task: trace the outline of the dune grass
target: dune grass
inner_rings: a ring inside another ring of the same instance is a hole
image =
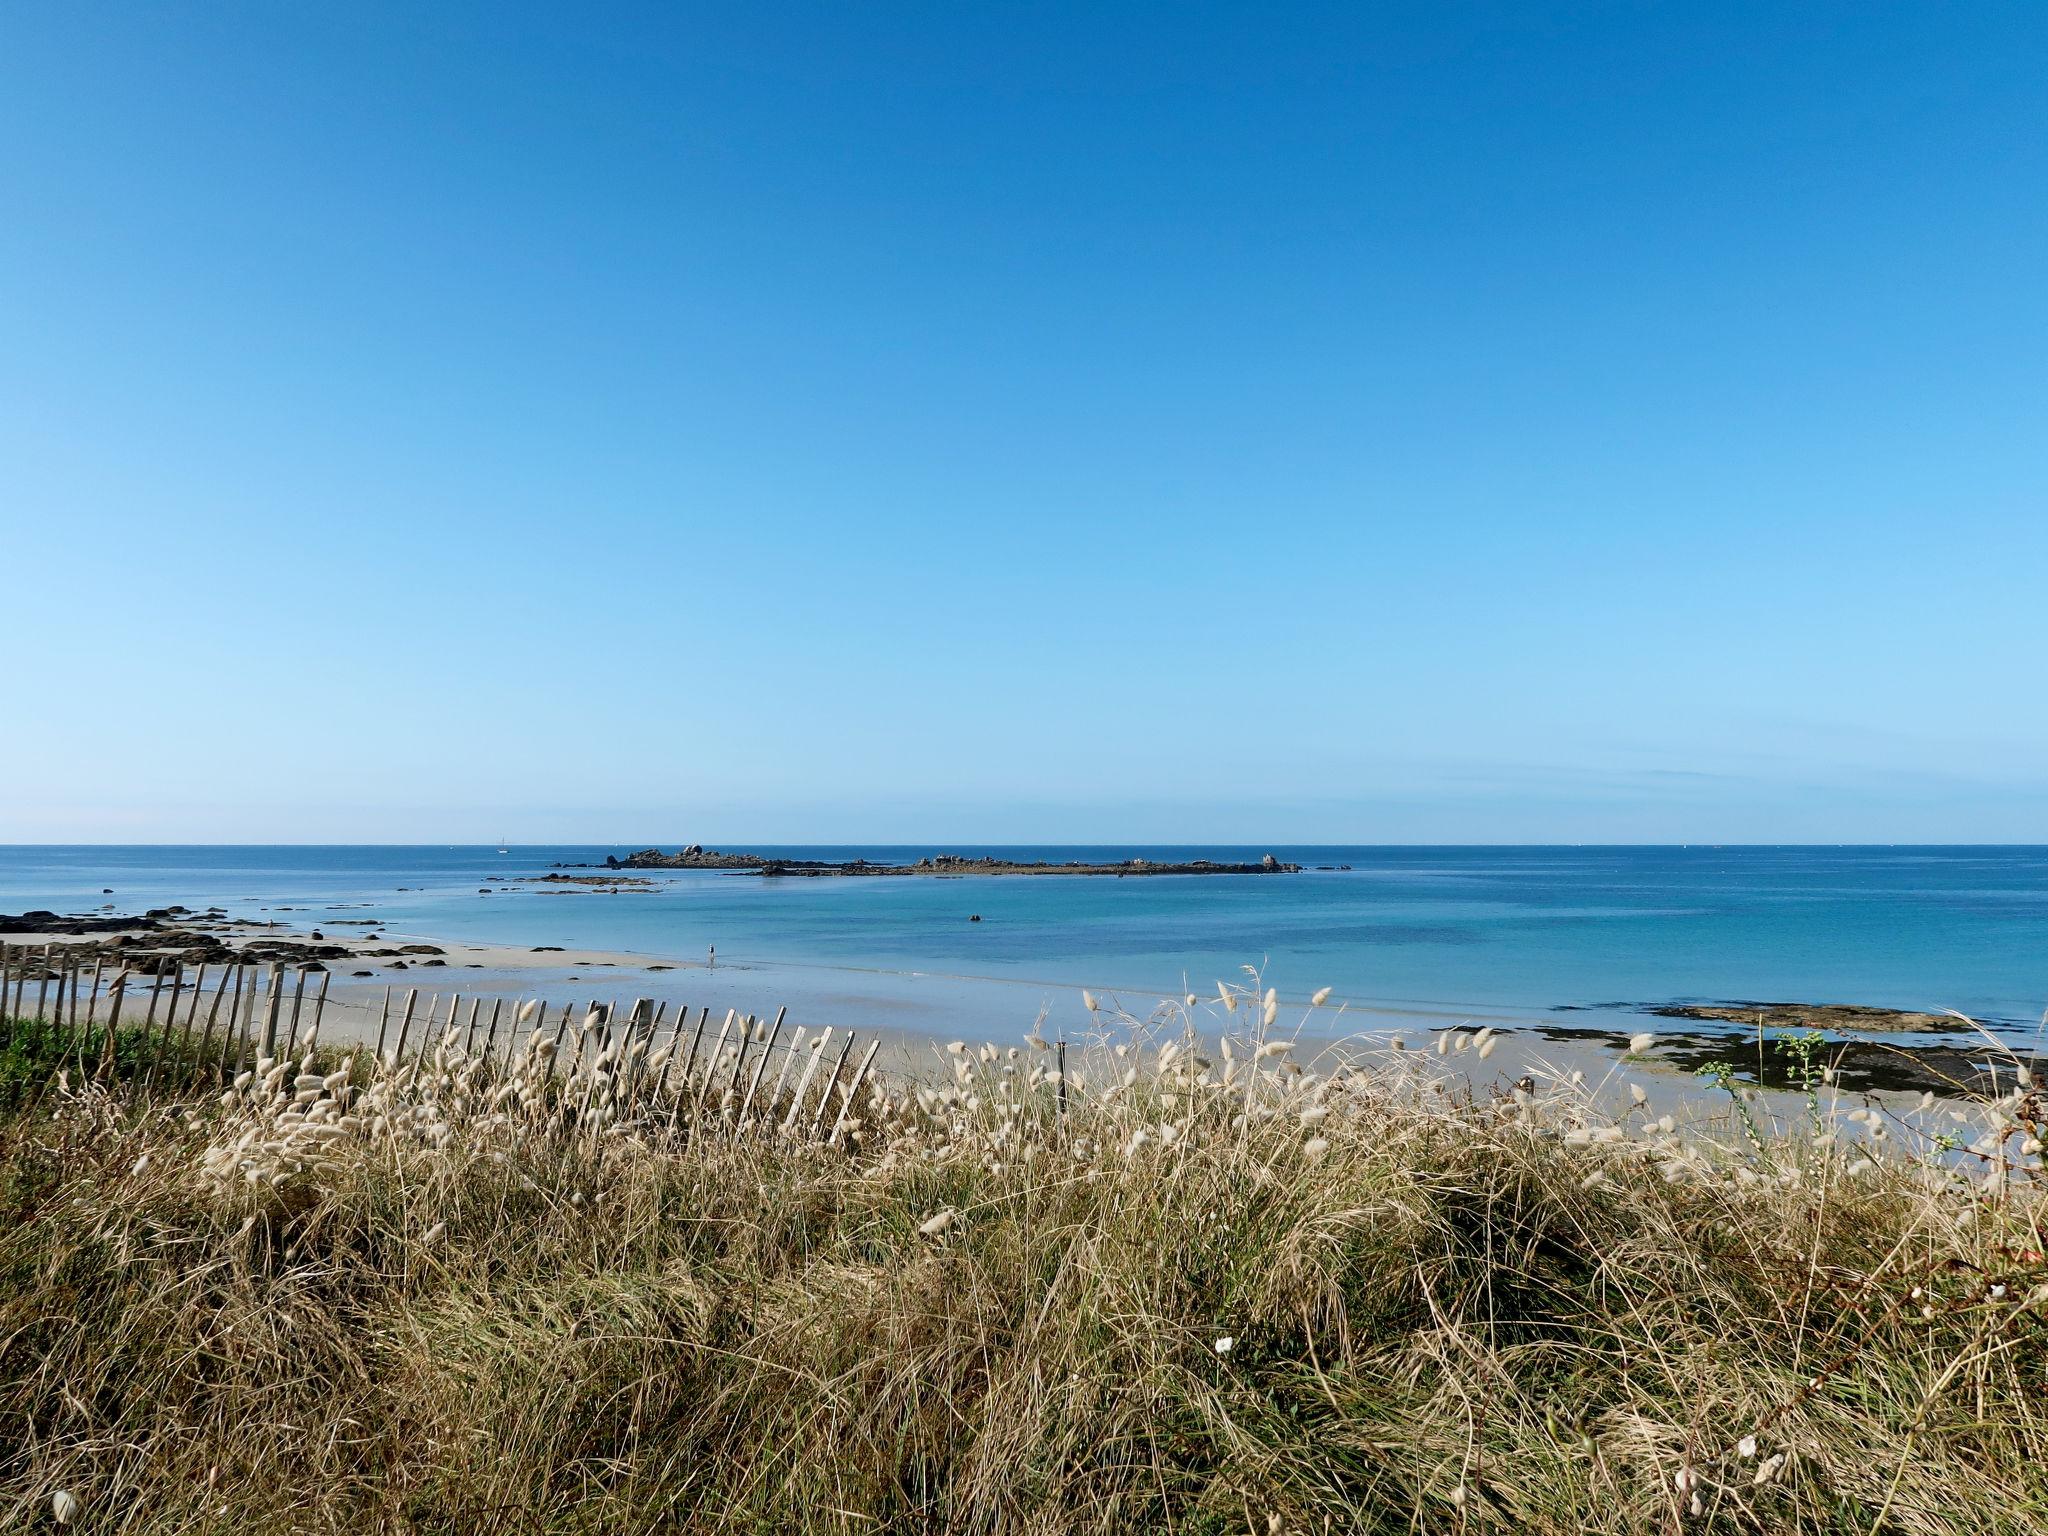
[[[267,1064],[216,1099],[156,1095],[139,1107],[67,1081],[0,1129],[0,1529],[70,1526],[101,1531],[1402,1532],[1757,1531],[2035,1533],[2048,1528],[2048,1333],[2036,1094],[2022,1081],[1997,1101],[1769,1125],[1718,1137],[1675,1127],[1618,1083],[1607,1115],[1569,1081],[1476,1093],[1427,1053],[1302,1062],[1257,986],[1227,988],[1216,1019],[1118,1020],[1058,1083],[1050,1050],[959,1046],[931,1081],[866,1083],[841,1146],[630,1097],[633,1061],[596,1053],[585,1081],[559,1076],[539,1035],[503,1074],[464,1059],[452,1034],[428,1060],[392,1069],[359,1056]]]

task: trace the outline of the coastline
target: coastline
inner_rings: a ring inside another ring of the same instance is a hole
[[[488,942],[331,917],[318,926],[269,921],[213,921],[206,930],[231,944],[324,945],[351,951],[305,967],[309,986],[290,990],[303,1012],[323,993],[321,1035],[331,1043],[370,1044],[404,1012],[409,995],[418,1010],[452,1009],[457,998],[482,1019],[535,999],[555,1010],[609,1006],[622,1016],[642,1001],[673,1016],[786,1016],[791,1027],[851,1031],[884,1041],[883,1068],[915,1074],[942,1060],[945,1043],[961,1039],[1007,1046],[1034,1035],[1084,1043],[1102,1037],[1106,1017],[1126,1032],[1167,1017],[1215,1030],[1214,992],[1187,994],[1036,979],[789,960],[695,959],[647,951]],[[1712,1063],[1736,1058],[1737,1036],[1672,1027],[1682,1019],[1647,1017],[1648,1008],[1594,1026],[1548,1013],[1365,1002],[1280,995],[1275,1000],[1302,1041],[1304,1058],[1331,1060],[1391,1048],[1452,1055],[1476,1093],[1501,1092],[1519,1080],[1616,1083],[1625,1072],[1642,1074],[1690,1111],[1727,1108],[1725,1091],[1705,1081]],[[1897,1098],[1952,1091],[1941,1073],[1916,1073],[1908,1070],[1844,1073],[1844,1092]],[[40,944],[78,941],[54,928],[5,934],[13,961]],[[1794,1097],[1759,1069],[1757,1096],[1775,1110],[1791,1111]],[[1656,1054],[1630,1053],[1627,1041],[1642,1031],[1656,1036]],[[1490,1036],[1492,1049],[1463,1061],[1462,1052]],[[140,949],[163,934],[131,927]],[[104,935],[118,918],[80,919]],[[128,997],[147,996],[151,984],[135,976]]]

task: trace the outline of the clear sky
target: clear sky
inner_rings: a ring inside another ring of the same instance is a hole
[[[2048,841],[2048,7],[2029,4],[1403,5],[247,5],[19,2],[0,26],[0,840]]]

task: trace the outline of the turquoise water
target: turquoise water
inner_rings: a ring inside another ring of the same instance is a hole
[[[2031,1032],[2048,1004],[2048,848],[1433,848],[1189,847],[1005,849],[1012,858],[1254,858],[1268,851],[1311,868],[1286,877],[771,880],[696,872],[661,875],[654,895],[543,895],[531,886],[478,894],[488,877],[543,873],[554,863],[595,861],[628,848],[215,847],[0,847],[0,910],[134,910],[172,902],[312,925],[353,903],[394,930],[478,941],[614,949],[691,962],[716,944],[720,967],[805,967],[851,998],[870,976],[918,973],[1158,995],[1212,986],[1250,962],[1292,996],[1328,985],[1355,1004],[1401,1010],[1537,1014],[1560,1008],[1742,999],[1850,1002],[1964,1012]],[[989,852],[958,844],[947,849],[866,847],[753,849],[792,856],[908,860],[933,852]]]

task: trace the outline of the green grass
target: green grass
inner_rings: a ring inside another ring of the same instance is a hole
[[[107,1027],[82,1023],[75,1030],[52,1021],[0,1019],[0,1115],[16,1113],[45,1096],[61,1071],[76,1083],[93,1076],[129,1089],[152,1075],[187,1080],[198,1071],[197,1052],[186,1046],[178,1033],[160,1028],[146,1032],[139,1023],[114,1029],[113,1058],[107,1059]]]
[[[2018,1170],[1986,1187],[1983,1164],[1935,1144],[1945,1107],[1894,1118],[1880,1147],[1816,1140],[1816,1125],[1763,1126],[1764,1146],[1658,1131],[1648,1106],[1607,1119],[1566,1086],[1516,1100],[1466,1094],[1429,1059],[1387,1056],[1335,1074],[1248,1058],[1270,1027],[1244,999],[1234,1063],[1088,1053],[1062,1120],[1039,1053],[953,1056],[951,1082],[864,1091],[852,1150],[643,1114],[627,1101],[595,1129],[581,1089],[496,1098],[494,1079],[454,1055],[292,1098],[290,1070],[217,1099],[53,1093],[0,1129],[0,1528],[40,1529],[60,1488],[85,1501],[79,1528],[110,1531],[1385,1532],[2027,1532],[2048,1530],[2048,1277],[2026,1095],[1970,1108],[1970,1136],[2001,1134]]]

